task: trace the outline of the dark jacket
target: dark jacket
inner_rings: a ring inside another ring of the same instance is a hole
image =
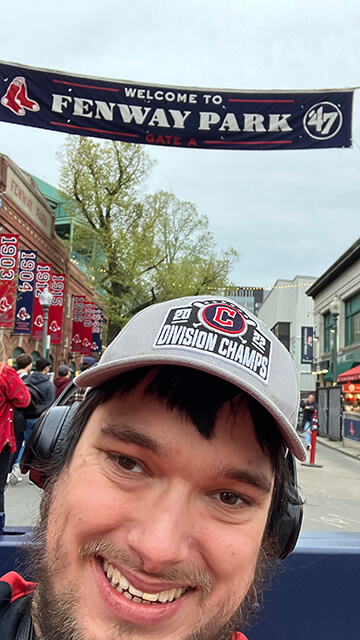
[[[304,410],[303,425],[307,422],[312,422],[313,417],[315,409],[317,409],[315,402],[311,403],[310,405],[306,399],[303,404]]]
[[[30,615],[31,595],[37,585],[27,582],[14,572],[10,572],[0,579],[0,638],[5,640],[15,640],[19,637],[29,640],[33,637],[32,632],[32,624]]]
[[[14,427],[15,435],[22,433],[26,430],[27,427],[26,418],[24,414],[24,410],[15,408],[13,410],[13,415]],[[29,375],[25,373],[18,374],[25,384],[28,379],[29,379]]]
[[[50,407],[53,403],[55,399],[55,389],[54,385],[47,376],[40,372],[34,371],[27,381],[27,383],[30,383],[38,388],[44,399],[44,403],[46,409]]]
[[[55,399],[59,398],[58,397],[62,392],[71,382],[71,378],[70,377],[62,376],[58,376],[60,377],[54,379],[54,383],[56,392]]]

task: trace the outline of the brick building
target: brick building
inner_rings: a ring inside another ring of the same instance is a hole
[[[42,194],[33,178],[22,170],[5,155],[0,154],[0,233],[14,233],[19,235],[19,249],[38,251],[38,262],[52,263],[53,273],[66,273],[65,295],[64,301],[61,345],[51,345],[49,354],[52,361],[54,371],[62,362],[70,365],[76,370],[79,366],[83,356],[71,353],[72,322],[72,296],[84,296],[98,306],[103,307],[102,301],[92,286],[91,281],[86,276],[70,259],[70,251],[59,239],[55,231],[55,216],[52,209]],[[33,339],[30,335],[23,335],[13,334],[11,329],[4,329],[0,328],[8,357],[13,358],[23,352],[32,354],[34,360],[42,354],[42,341]]]

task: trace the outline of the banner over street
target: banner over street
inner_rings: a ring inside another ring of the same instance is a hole
[[[303,149],[351,146],[351,126],[353,90],[255,92],[162,86],[94,78],[38,69],[0,62],[0,121],[87,136],[105,138],[127,142],[154,145],[209,149]]]

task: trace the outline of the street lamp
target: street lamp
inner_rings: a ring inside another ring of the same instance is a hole
[[[46,358],[47,352],[47,343],[48,321],[48,313],[52,300],[52,295],[48,288],[47,283],[39,297],[39,301],[43,309],[43,327],[42,350],[42,357]]]
[[[338,317],[340,313],[341,307],[341,301],[336,294],[329,306],[329,309],[332,316],[333,322],[333,356],[333,383],[337,383],[337,323]]]

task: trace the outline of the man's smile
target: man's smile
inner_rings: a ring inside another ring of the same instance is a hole
[[[187,585],[182,586],[154,580],[150,583],[146,583],[137,575],[126,569],[121,569],[98,556],[90,558],[90,565],[97,587],[97,591],[106,607],[114,619],[133,624],[148,627],[172,619],[180,609],[189,604],[191,598],[195,596],[202,598],[204,594],[200,594],[200,590]],[[99,605],[94,600],[95,608]]]
[[[102,564],[104,572],[111,586],[128,599],[140,604],[162,604],[169,603],[180,598],[185,593],[192,587],[185,586],[181,587],[173,587],[169,589],[161,589],[156,591],[154,587],[148,587],[148,592],[142,590],[135,587],[118,568],[104,560],[103,560]]]

